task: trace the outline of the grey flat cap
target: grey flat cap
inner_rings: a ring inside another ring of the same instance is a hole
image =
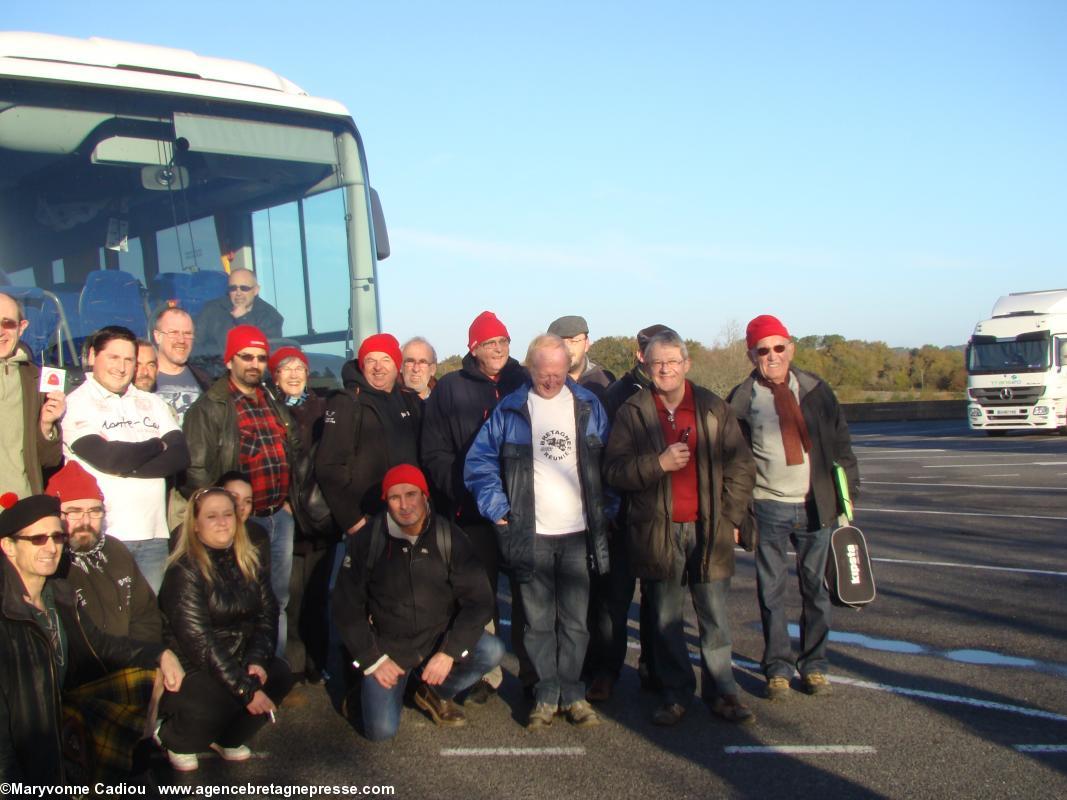
[[[553,334],[562,338],[569,338],[584,334],[588,334],[588,326],[586,321],[583,317],[574,315],[569,315],[558,318],[551,323],[548,329],[548,333]]]

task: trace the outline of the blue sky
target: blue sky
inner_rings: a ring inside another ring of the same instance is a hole
[[[394,255],[380,265],[383,327],[403,338],[420,332],[436,344],[442,356],[463,350],[469,321],[484,308],[495,310],[522,344],[561,314],[583,313],[597,335],[628,334],[657,321],[707,343],[759,313],[777,313],[796,335],[835,333],[902,346],[960,344],[1004,292],[1067,287],[1067,3],[1030,0],[802,2],[316,2],[285,4],[188,0],[178,6],[124,2],[20,2],[5,8],[4,28],[141,41],[259,63],[350,109],[364,136],[372,180],[384,203]]]

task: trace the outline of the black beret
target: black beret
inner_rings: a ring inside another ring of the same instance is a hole
[[[45,495],[32,495],[19,500],[15,494],[9,492],[0,497],[0,505],[4,509],[0,514],[0,539],[17,534],[25,528],[48,516],[60,517],[60,503],[58,498]]]

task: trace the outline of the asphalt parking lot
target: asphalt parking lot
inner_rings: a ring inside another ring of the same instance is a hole
[[[763,682],[757,667],[762,648],[752,556],[740,555],[731,598],[735,669],[746,700],[759,717],[754,726],[734,727],[716,720],[695,700],[679,726],[661,730],[648,721],[658,699],[638,689],[635,648],[614,697],[601,707],[606,724],[590,730],[576,730],[562,720],[537,735],[524,731],[526,706],[512,677],[499,698],[470,711],[466,728],[439,731],[416,709],[405,709],[399,738],[385,745],[368,743],[331,709],[321,687],[300,687],[253,744],[258,757],[241,765],[204,759],[199,773],[175,777],[161,764],[156,775],[161,782],[189,787],[265,787],[388,786],[400,798],[651,797],[1061,798],[1067,795],[1067,550],[1067,438],[1035,435],[988,438],[968,432],[964,423],[856,424],[852,430],[864,480],[855,522],[868,536],[878,584],[878,600],[863,611],[836,610],[830,653],[834,694],[814,699],[796,691],[788,702],[772,705],[761,698]],[[630,623],[636,649],[636,605]],[[800,606],[793,590],[794,619]]]

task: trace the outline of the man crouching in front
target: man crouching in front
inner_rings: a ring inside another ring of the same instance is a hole
[[[377,515],[363,531],[351,536],[333,595],[333,617],[355,668],[362,673],[361,703],[364,734],[373,741],[386,740],[396,736],[407,681],[415,673],[421,681],[414,695],[415,703],[440,726],[460,726],[466,723],[463,711],[452,699],[498,665],[505,651],[501,640],[483,631],[493,612],[494,603],[485,569],[462,530],[429,509],[427,479],[417,467],[403,463],[387,471],[382,484],[387,510]]]

